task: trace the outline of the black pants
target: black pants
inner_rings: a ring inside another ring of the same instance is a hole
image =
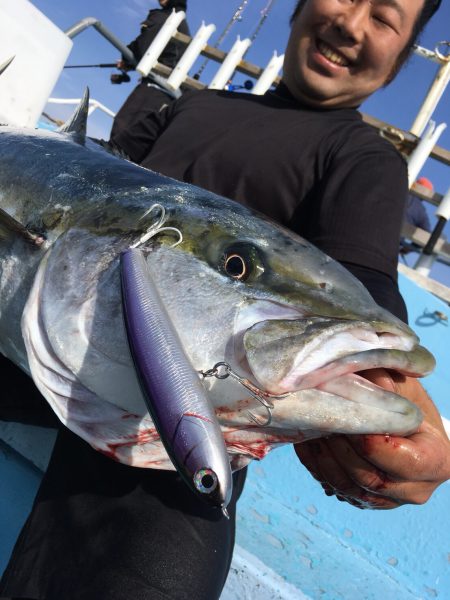
[[[39,490],[31,513],[18,539],[11,558],[0,584],[0,597],[27,598],[35,600],[213,600],[219,598],[228,573],[234,544],[236,502],[242,490],[246,475],[245,470],[235,474],[233,498],[229,506],[230,520],[224,518],[220,510],[211,508],[195,497],[176,473],[132,468],[115,462],[95,451],[87,444],[63,427],[59,434],[50,463]],[[0,362],[3,381],[7,376],[5,362]],[[15,392],[19,393],[17,372],[11,367],[15,375]]]
[[[158,111],[165,105],[169,104],[174,100],[171,96],[155,86],[149,84],[145,80],[136,86],[118,112],[114,120],[110,136],[110,139],[114,142],[115,136],[123,130],[127,130],[146,115],[153,110]]]

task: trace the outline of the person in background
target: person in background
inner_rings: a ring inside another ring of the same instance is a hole
[[[421,199],[411,193],[407,196],[404,219],[404,222],[418,228],[419,228],[431,233],[431,225],[424,205]],[[408,238],[402,236],[400,242],[400,256],[404,259],[405,256],[411,252],[420,252],[422,247],[413,241],[409,241]],[[417,179],[416,183],[431,191],[432,194],[434,190],[432,182],[424,176]]]
[[[281,86],[263,96],[211,90],[189,93],[160,112],[152,112],[115,140],[134,161],[184,182],[189,182],[253,207],[298,233],[335,258],[360,279],[378,303],[406,321],[406,310],[397,285],[398,246],[407,190],[407,164],[394,148],[363,121],[356,108],[369,96],[392,80],[410,53],[416,38],[439,6],[439,0],[301,0],[295,5]],[[102,455],[63,428],[30,516],[22,531],[0,585],[0,597],[49,600],[218,600],[231,563],[235,532],[236,502],[245,480],[245,469],[235,473],[229,521],[194,497],[176,473],[129,468]],[[424,504],[438,486],[450,478],[450,443],[433,402],[416,379],[375,368],[365,375],[377,384],[410,399],[423,409],[424,421],[417,432],[406,438],[382,435],[338,436],[298,444],[296,450],[299,459],[321,483],[325,492],[362,509],[392,509],[407,503]],[[3,365],[3,395],[32,395],[31,384],[23,373],[11,386],[7,370]]]
[[[405,216],[405,221],[426,231],[431,232],[431,226],[423,201],[413,194],[409,194],[407,200]],[[424,176],[417,179],[416,183],[427,189],[432,193],[434,192],[434,188],[432,182]]]
[[[153,77],[151,72],[147,77],[143,77],[118,112],[114,120],[111,132],[111,138],[117,136],[122,130],[127,129],[142,118],[146,113],[153,110],[157,111],[174,100],[176,95],[159,84],[159,79]],[[173,10],[178,11],[187,11],[187,0],[159,0],[160,9],[150,10],[146,19],[142,22],[140,35],[132,42],[128,46],[138,62],[140,61]],[[172,69],[176,66],[185,48],[175,40],[171,40],[164,50],[159,59],[160,63]],[[128,71],[134,68],[123,58],[116,65],[123,71]],[[177,30],[183,34],[190,35],[188,24],[184,19]]]

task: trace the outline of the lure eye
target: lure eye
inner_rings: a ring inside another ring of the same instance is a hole
[[[225,256],[224,267],[225,273],[233,279],[242,281],[246,279],[249,273],[249,269],[244,258],[238,254],[234,253]]]
[[[196,488],[200,493],[205,494],[209,494],[213,492],[217,487],[218,483],[218,478],[216,474],[213,470],[206,468],[198,469],[194,475],[193,481]]]

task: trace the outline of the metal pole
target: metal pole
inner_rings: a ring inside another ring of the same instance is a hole
[[[410,130],[416,136],[420,137],[423,132],[435,109],[446,89],[450,81],[450,54],[444,55],[439,50],[440,45],[450,46],[450,42],[441,42],[436,48],[435,55],[441,65],[433,82]]]
[[[270,12],[271,11],[276,0],[269,0],[267,4],[263,9],[261,12],[261,17],[253,33],[250,37],[250,38],[253,44],[261,29],[268,17]]]
[[[447,222],[446,218],[439,217],[438,221],[419,257],[413,268],[423,275],[428,276],[435,261],[436,257],[433,253],[434,248]]]
[[[126,62],[134,66],[136,65],[136,60],[132,52],[111,32],[97,19],[93,17],[88,17],[83,19],[64,32],[71,39],[78,35],[89,27],[93,27],[122,54]]]
[[[414,267],[414,269],[425,275],[428,275],[434,262],[436,257],[433,253],[436,245],[444,228],[450,217],[450,187],[449,189],[436,210],[436,216],[438,217],[438,221]]]
[[[440,64],[440,60],[437,56],[435,52],[421,46],[415,44],[414,49],[414,54],[421,57],[429,60],[438,64]]]

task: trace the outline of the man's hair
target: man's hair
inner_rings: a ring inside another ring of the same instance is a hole
[[[396,66],[394,70],[386,84],[390,82],[396,75],[402,66],[413,52],[413,48],[420,35],[430,19],[440,7],[441,0],[425,0],[424,5],[414,25],[412,33],[405,47],[400,54],[396,62]],[[292,24],[294,20],[305,4],[306,4],[307,0],[298,0],[295,9],[291,16],[290,23]]]

